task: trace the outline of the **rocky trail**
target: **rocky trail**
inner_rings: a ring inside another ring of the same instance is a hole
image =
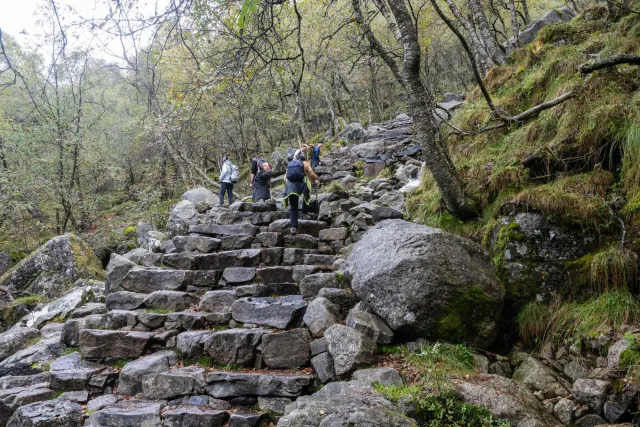
[[[351,144],[326,155],[317,171],[323,183],[338,182],[340,187],[317,195],[318,214],[300,221],[299,235],[289,235],[288,215],[275,201],[263,204],[238,202],[229,207],[217,205],[215,195],[203,188],[187,192],[171,214],[166,235],[142,224],[138,228],[139,248],[122,255],[112,254],[104,283],[82,273],[55,276],[45,274],[42,265],[69,272],[57,249],[33,255],[0,278],[7,295],[2,319],[15,324],[0,336],[0,426],[257,426],[276,421],[278,426],[416,426],[415,410],[410,404],[394,403],[377,393],[373,385],[402,386],[400,371],[379,362],[379,347],[402,342],[418,349],[422,336],[451,341],[461,340],[485,349],[495,340],[504,296],[486,251],[474,242],[405,221],[404,188],[416,180],[422,168],[410,135],[411,118],[401,115],[395,120],[365,129],[350,124],[341,137]],[[628,385],[613,394],[606,371],[598,379],[590,378],[572,361],[573,371],[560,365],[555,354],[543,360],[521,353],[518,359],[475,354],[475,374],[457,379],[451,384],[462,400],[483,406],[515,426],[579,425],[598,425],[603,418],[613,423],[628,410],[634,395]],[[38,284],[59,284],[49,301],[29,310],[28,305],[12,300],[11,294],[25,295]],[[616,367],[625,343],[619,342],[597,361],[604,367]],[[283,171],[283,159],[273,158],[276,171]],[[66,235],[50,246],[64,248]],[[377,178],[386,167],[391,176]],[[570,361],[568,351],[559,356]]]

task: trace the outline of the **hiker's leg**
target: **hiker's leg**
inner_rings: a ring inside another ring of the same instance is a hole
[[[229,203],[230,205],[233,204],[233,184],[231,183],[229,183],[227,188],[228,194]]]
[[[221,182],[220,185],[219,204],[222,205],[224,204],[224,196],[226,188],[226,184],[225,182]]]
[[[298,227],[299,205],[298,207],[299,201],[299,196],[292,194],[289,195],[290,213],[290,227],[297,229]]]

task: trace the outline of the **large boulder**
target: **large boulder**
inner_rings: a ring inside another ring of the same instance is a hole
[[[545,27],[552,24],[569,21],[575,17],[576,13],[570,8],[565,6],[559,9],[550,10],[537,20],[531,23],[519,33],[518,39],[521,47],[535,41],[540,30]],[[516,48],[515,40],[512,36],[507,42],[506,47],[509,51]]]
[[[104,273],[101,263],[89,245],[78,237],[72,234],[67,234],[53,238],[0,277],[0,288],[7,289],[12,295],[43,295],[51,299],[61,297],[71,288],[78,279],[103,279]],[[9,305],[5,301],[3,308]]]
[[[195,205],[191,202],[187,200],[181,200],[172,210],[169,216],[167,227],[167,231],[171,237],[183,234],[187,234],[190,226],[198,224],[198,212]]]
[[[470,342],[479,347],[487,347],[494,341],[502,309],[504,289],[497,279],[487,253],[482,247],[471,241],[442,231],[401,220],[387,220],[378,224],[363,235],[362,239],[355,244],[343,267],[344,274],[359,297],[396,332],[409,337],[422,336],[438,339]]]
[[[196,205],[202,202],[210,205],[214,204],[218,201],[218,197],[214,193],[204,187],[200,187],[195,189],[187,191],[181,196],[181,200],[186,200]]]
[[[497,273],[501,278],[506,290],[505,301],[505,317],[512,319],[525,304],[539,297],[548,303],[558,295],[566,297],[589,285],[585,280],[584,269],[590,266],[581,262],[581,258],[597,248],[600,242],[596,234],[576,228],[572,228],[553,223],[540,213],[526,212],[509,217],[500,217],[491,242],[493,255],[496,262]]]

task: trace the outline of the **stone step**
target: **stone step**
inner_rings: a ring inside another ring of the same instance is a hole
[[[102,407],[90,414],[84,425],[89,427],[96,426],[157,426],[172,427],[195,426],[220,427],[226,426],[235,427],[256,427],[263,425],[263,421],[268,417],[268,413],[254,412],[244,409],[238,410],[218,409],[219,404],[201,404],[205,402],[218,402],[206,396],[194,396],[188,400],[195,404],[187,404],[173,405],[174,401],[154,400],[147,400],[139,398],[131,399],[122,399],[110,405]]]
[[[256,397],[264,396],[277,397],[297,397],[308,392],[313,381],[313,376],[305,374],[282,374],[260,373],[228,372],[215,371],[208,374],[206,389],[208,394],[213,397],[221,399],[229,399],[237,397],[251,396]]]
[[[245,235],[253,237],[260,231],[260,228],[254,225],[248,224],[238,224],[236,225],[193,225],[189,227],[189,233],[192,233],[209,236],[220,238],[221,237],[239,235]]]
[[[307,304],[300,295],[288,295],[279,297],[240,298],[234,302],[231,308],[233,320],[237,322],[268,326],[279,329],[286,329],[295,328],[301,326]]]
[[[223,270],[229,267],[257,267],[261,265],[270,266],[276,266],[282,264],[283,248],[263,248],[261,249],[248,249],[229,251],[207,254],[199,254],[194,256],[195,267],[199,270]]]
[[[325,222],[300,219],[298,226],[298,233],[310,235],[314,237],[318,237],[320,231],[329,228],[329,225]],[[290,221],[287,219],[283,219],[272,222],[269,226],[267,231],[271,232],[278,232],[286,236],[291,234],[290,231]]]

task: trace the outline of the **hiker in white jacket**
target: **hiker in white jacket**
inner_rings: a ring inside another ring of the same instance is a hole
[[[234,183],[232,178],[234,166],[230,161],[227,156],[223,156],[223,166],[220,175],[220,182],[221,186],[219,198],[220,205],[224,205],[224,195],[226,191],[228,195],[228,199],[230,206],[233,202],[233,189]]]

